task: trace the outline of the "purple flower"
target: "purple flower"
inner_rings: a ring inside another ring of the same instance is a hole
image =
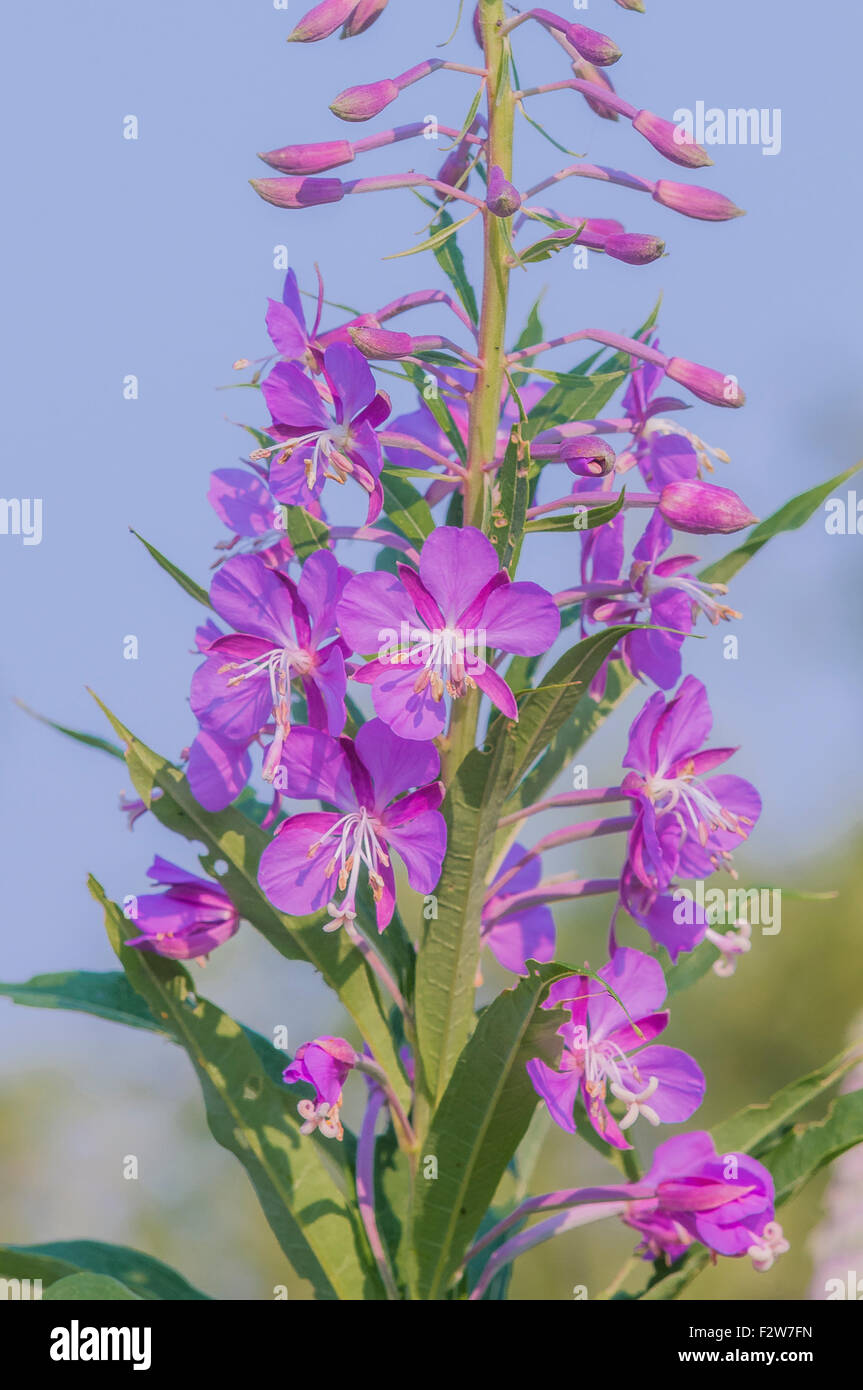
[[[438,809],[444,794],[439,780],[439,757],[434,747],[401,739],[377,719],[361,726],[354,741],[345,737],[337,740],[315,729],[296,728],[290,738],[290,795],[301,800],[318,799],[334,807],[336,811],[300,813],[284,821],[261,858],[259,884],[276,907],[290,914],[305,915],[326,908],[333,920],[325,929],[331,931],[357,917],[355,901],[361,869],[366,872],[375,902],[378,928],[382,932],[391,920],[395,905],[395,886],[390,854],[394,848],[405,863],[409,885],[423,895],[434,891],[446,846],[446,825]],[[334,902],[337,891],[343,895],[341,903]]]
[[[644,1238],[639,1248],[645,1259],[665,1258],[671,1264],[697,1239],[712,1251],[725,1256],[750,1256],[759,1272],[768,1269],[777,1255],[790,1248],[774,1215],[774,1185],[769,1171],[755,1159],[743,1154],[717,1154],[711,1136],[702,1130],[670,1138],[656,1149],[650,1171],[642,1182],[655,1189],[656,1196],[629,1203],[623,1222],[641,1232]]]
[[[270,486],[276,498],[282,502],[305,506],[320,495],[327,477],[342,484],[351,476],[369,495],[368,523],[376,519],[382,507],[382,490],[380,482],[381,450],[376,429],[390,413],[389,397],[377,391],[372,371],[362,354],[350,344],[335,343],[326,348],[323,358],[323,372],[333,411],[331,415],[320,389],[294,363],[278,363],[261,385],[273,422],[270,432],[275,439],[286,441],[286,448],[274,456],[270,472]]]
[[[510,871],[527,855],[526,847],[516,842],[510,849],[487,891],[482,911],[481,930],[481,943],[490,949],[500,965],[516,974],[526,974],[526,960],[549,961],[554,957],[556,935],[553,915],[547,906],[524,901],[541,881],[542,867],[539,855],[532,858],[514,873]]]
[[[304,311],[295,272],[291,269],[286,274],[281,301],[269,299],[266,320],[267,332],[282,358],[289,362],[299,363],[316,371],[320,364],[320,355],[316,350],[315,342],[318,323],[316,322],[311,332],[307,329]]]
[[[456,699],[478,686],[508,718],[518,719],[517,703],[508,685],[485,659],[486,647],[523,655],[537,655],[548,650],[559,633],[560,619],[554,600],[542,587],[530,582],[511,582],[490,541],[477,528],[437,528],[422,546],[419,573],[406,564],[398,564],[398,577],[382,572],[358,575],[347,584],[337,612],[342,634],[356,652],[379,654],[353,675],[355,679],[372,685],[375,710],[397,734],[408,739],[430,739],[443,732],[445,721],[444,692]]]
[[[345,1040],[337,1037],[324,1036],[299,1046],[293,1062],[283,1072],[284,1083],[304,1082],[314,1088],[314,1100],[305,1099],[298,1102],[297,1109],[304,1121],[300,1133],[309,1134],[318,1129],[324,1137],[342,1140],[344,1133],[340,1118],[344,1082],[357,1061],[357,1053]]]
[[[631,727],[624,767],[632,768],[621,785],[637,804],[636,822],[629,836],[627,867],[643,887],[659,894],[667,889],[675,875],[703,879],[731,862],[731,851],[747,837],[760,816],[761,800],[753,785],[733,775],[703,776],[733,756],[734,748],[701,749],[712,728],[712,716],[705,686],[693,676],[687,676],[670,701],[658,692],[647,701]]]
[[[124,944],[174,959],[200,959],[233,936],[239,928],[239,916],[226,892],[216,883],[196,876],[157,856],[146,873],[154,882],[168,888],[164,893],[139,895],[134,900],[134,911],[129,913],[144,935],[129,940]]]
[[[680,1049],[647,1045],[667,1027],[668,1013],[660,1008],[667,994],[663,970],[656,960],[632,948],[620,948],[597,974],[615,992],[620,1004],[595,980],[576,974],[552,985],[544,1009],[564,1005],[571,1017],[558,1031],[565,1043],[558,1070],[537,1058],[526,1065],[532,1082],[556,1123],[567,1132],[575,1133],[574,1104],[580,1093],[594,1130],[615,1148],[630,1148],[623,1133],[642,1115],[653,1125],[686,1121],[701,1104],[706,1084],[696,1061]],[[627,1106],[625,1117],[618,1123],[608,1109],[607,1092]]]
[[[307,559],[298,584],[266,566],[260,556],[238,556],[226,562],[211,584],[210,599],[218,614],[236,630],[211,642],[205,663],[194,673],[190,703],[204,731],[223,743],[245,747],[275,721],[276,735],[265,759],[264,776],[272,781],[290,725],[291,679],[299,678],[307,701],[310,724],[340,734],[345,722],[344,698],[346,683],[343,647],[335,632],[335,607],[349,574],[329,551],[317,551]]]

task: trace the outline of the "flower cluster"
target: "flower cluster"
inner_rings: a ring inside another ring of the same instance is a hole
[[[370,1051],[327,1035],[302,1044],[283,1079],[312,1088],[298,1103],[304,1133],[342,1140],[342,1090],[354,1069],[371,1080],[356,1175],[361,1214],[386,1287],[393,1283],[366,1183],[378,1111],[386,1105],[399,1142],[415,1161],[415,1115],[402,1099],[426,1081],[415,1013],[412,924],[423,898],[420,952],[463,892],[460,926],[439,951],[459,955],[459,991],[481,984],[480,947],[508,974],[528,979],[558,953],[553,905],[606,895],[609,905],[608,960],[599,968],[558,970],[541,1003],[559,1022],[526,1064],[530,1082],[556,1124],[571,1135],[589,1126],[610,1151],[629,1150],[632,1127],[682,1125],[700,1107],[707,1080],[692,1056],[656,1040],[669,1024],[665,967],[708,939],[724,959],[739,947],[715,932],[700,909],[680,921],[675,894],[679,883],[727,871],[760,817],[760,796],[747,780],[718,771],[736,749],[707,747],[713,718],[705,685],[683,671],[686,641],[700,617],[713,625],[737,619],[724,583],[698,576],[698,556],[675,551],[677,535],[735,534],[757,520],[738,494],[706,477],[729,457],[677,422],[692,401],[737,408],[745,400],[736,378],[663,350],[653,322],[633,336],[579,327],[546,341],[535,323],[508,349],[505,283],[510,271],[576,246],[638,268],[664,254],[664,236],[535,202],[544,189],[599,179],[651,197],[651,207],[706,221],[730,221],[740,209],[715,191],[579,162],[534,182],[517,170],[495,103],[517,110],[547,92],[571,90],[602,117],[623,117],[662,157],[691,170],[710,160],[668,121],[621,98],[605,72],[621,55],[613,39],[543,8],[510,15],[496,0],[482,0],[473,21],[482,67],[433,58],[338,94],[330,109],[354,130],[442,68],[470,76],[488,88],[489,110],[437,130],[449,142],[441,168],[346,179],[332,172],[428,132],[418,121],[356,139],[285,145],[261,156],[275,173],[252,184],[270,206],[295,210],[410,187],[435,208],[431,248],[440,252],[463,227],[481,227],[489,273],[479,311],[459,253],[447,260],[453,291],[419,290],[323,327],[327,308],[321,276],[309,316],[293,269],[267,311],[268,355],[234,364],[252,376],[267,420],[249,429],[256,446],[238,466],[213,472],[208,500],[227,529],[208,596],[214,615],[197,633],[190,706],[199,726],[187,754],[188,786],[208,813],[223,812],[259,776],[272,792],[256,884],[293,930],[339,933],[356,969],[368,969],[397,1015],[404,1075],[387,1074]],[[675,1260],[696,1240],[721,1255],[749,1254],[763,1270],[784,1247],[767,1169],[744,1155],[716,1155],[706,1133],[663,1141],[645,1178],[596,1197],[580,1188],[557,1207],[601,1203],[639,1233],[644,1255]],[[631,725],[620,784],[533,799],[544,717],[559,731],[582,698],[603,716],[610,675],[649,691]],[[202,956],[238,929],[228,894],[158,860],[151,872],[168,892],[139,900],[139,947],[173,956]],[[547,351],[587,340],[602,371],[623,384],[619,413],[584,419],[581,373],[550,373],[534,365]],[[530,20],[568,56],[573,76],[514,91],[509,36]],[[356,37],[383,16],[387,0],[324,0],[295,24],[292,43]],[[572,857],[561,874],[545,871],[543,857],[566,849],[571,857],[600,836],[621,847],[612,875],[590,877]],[[570,531],[556,558],[565,573],[557,593],[515,571],[542,557],[542,534]],[[593,806],[612,809],[531,838],[524,828],[532,816]],[[392,320],[433,309],[448,314],[452,335],[401,331]],[[493,1270],[536,1238],[537,1227],[496,1250],[472,1296],[479,1297]],[[650,953],[620,943],[627,919],[648,934]],[[378,376],[398,390],[398,414]],[[453,203],[466,211],[459,224],[444,209]],[[336,496],[351,522],[335,521]]]

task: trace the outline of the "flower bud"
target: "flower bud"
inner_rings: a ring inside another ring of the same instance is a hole
[[[474,9],[472,20],[472,26],[474,37],[479,47],[483,50],[484,46],[479,4],[477,4]]]
[[[661,490],[658,510],[673,529],[693,534],[730,534],[752,525],[758,521],[733,490],[695,479],[672,481]]]
[[[627,10],[641,13],[645,13],[645,8],[643,0],[616,0],[616,3],[621,7]]]
[[[632,121],[633,127],[647,139],[659,153],[673,162],[688,167],[698,167],[714,163],[704,149],[694,141],[683,126],[677,125],[646,110],[639,110]]]
[[[356,4],[356,0],[321,0],[323,1],[305,14],[288,37],[288,42],[314,42],[329,37],[338,28],[349,19]]]
[[[670,359],[665,368],[666,374],[674,381],[684,386],[699,398],[710,404],[731,407],[741,407],[745,402],[745,396],[734,376],[724,374],[713,369],[676,357]]]
[[[383,79],[373,83],[349,88],[338,95],[329,108],[335,115],[346,121],[359,122],[371,119],[382,111],[398,97],[400,89],[396,82],[391,79]]]
[[[346,38],[355,37],[373,25],[387,7],[388,0],[359,0],[343,27],[341,37]]]
[[[351,163],[354,159],[354,148],[350,142],[343,140],[287,146],[257,155],[265,163],[287,174],[301,176],[318,174],[339,166]]]
[[[622,52],[612,39],[599,32],[577,23],[568,23],[563,31],[568,41],[586,61],[600,67],[612,65],[620,59]]]
[[[605,241],[604,252],[614,258],[631,265],[642,265],[650,263],[663,255],[665,250],[665,242],[658,237],[648,234],[624,233],[610,236]]]
[[[348,331],[351,341],[366,358],[382,360],[398,360],[411,355],[413,351],[413,339],[410,334],[388,330],[377,327],[349,326]]]
[[[652,195],[655,201],[664,206],[690,217],[710,221],[722,221],[738,217],[745,214],[729,199],[716,191],[660,179],[655,186]]]
[[[494,215],[503,218],[507,218],[513,215],[521,206],[521,196],[513,185],[505,177],[502,170],[498,165],[493,165],[489,172],[487,200],[487,207]]]
[[[606,441],[597,436],[582,436],[564,439],[561,443],[559,457],[574,475],[584,477],[601,477],[607,475],[614,467],[616,455]]]
[[[437,173],[437,180],[451,187],[465,187],[467,183],[460,183],[469,168],[473,156],[470,142],[463,140],[450,152]],[[436,196],[440,199],[446,198],[446,194],[439,190]]]
[[[536,436],[531,445],[531,456],[541,462],[564,462],[575,475],[594,478],[605,476],[613,469],[616,455],[604,439],[598,436],[585,434],[573,437],[560,438],[557,430],[553,429]]]
[[[576,76],[599,87],[606,87],[610,92],[614,92],[614,87],[610,79],[605,72],[583,59],[573,63],[573,70]],[[601,118],[613,121],[618,121],[619,117],[617,112],[592,94],[583,93],[584,100],[592,111]]]
[[[573,48],[587,61],[601,67],[613,64],[622,56],[621,51],[609,37],[583,25],[565,20],[560,16],[544,9],[534,9],[531,16],[546,28],[560,33]]]
[[[340,201],[344,195],[344,184],[338,179],[289,177],[250,180],[251,185],[262,199],[277,207],[295,209]]]

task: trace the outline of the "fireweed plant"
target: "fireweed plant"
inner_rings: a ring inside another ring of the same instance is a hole
[[[520,335],[508,323],[509,278],[576,246],[636,267],[662,255],[664,240],[613,221],[549,209],[544,192],[563,204],[574,180],[601,180],[652,199],[654,214],[719,223],[741,215],[729,198],[699,185],[577,162],[538,177],[514,163],[514,136],[524,118],[536,126],[543,93],[568,90],[599,119],[622,120],[621,141],[637,155],[638,136],[686,174],[712,161],[672,123],[620,96],[606,73],[621,55],[613,39],[553,12],[479,0],[462,63],[435,56],[339,93],[330,106],[352,135],[440,68],[460,73],[475,95],[440,133],[446,156],[437,171],[344,177],[377,149],[417,139],[426,122],[264,153],[273,175],[251,181],[266,202],[290,211],[393,189],[414,190],[430,215],[418,252],[431,251],[446,282],[326,326],[325,290],[303,294],[293,269],[265,315],[272,351],[249,368],[269,417],[242,466],[214,472],[208,497],[228,530],[208,593],[150,546],[150,552],[208,612],[199,630],[190,704],[199,730],[177,768],[109,716],[123,748],[80,734],[126,760],[139,800],[124,803],[132,822],[144,813],[200,846],[203,878],[158,857],[148,872],[159,889],[112,904],[92,880],[123,974],[55,976],[4,989],[21,1002],[78,1008],[165,1034],[186,1049],[202,1085],[212,1134],[244,1164],[283,1253],[320,1299],[504,1299],[520,1253],[587,1222],[622,1222],[632,1230],[636,1256],[601,1297],[672,1298],[717,1257],[748,1261],[765,1273],[788,1247],[776,1211],[820,1166],[863,1138],[860,1092],[841,1096],[817,1126],[790,1123],[853,1063],[850,1053],[708,1132],[693,1127],[712,1071],[677,1045],[669,998],[713,969],[726,977],[753,942],[746,914],[709,912],[683,882],[735,881],[734,853],[756,829],[762,803],[735,748],[713,746],[708,690],[682,667],[693,626],[736,620],[726,584],[774,534],[801,526],[841,479],[821,483],[762,522],[713,473],[729,460],[688,425],[691,406],[740,409],[745,397],[735,377],[660,346],[654,313],[634,335],[578,326],[547,342],[536,309]],[[354,1039],[322,1035],[295,1045],[253,1034],[200,995],[186,967],[231,939],[245,921],[285,960],[312,965],[337,995]],[[17,1252],[22,1273],[113,1273],[147,1297],[201,1297],[150,1257],[91,1243]],[[553,790],[587,739],[626,697],[636,706],[616,785]],[[571,1137],[573,1176],[584,1140],[609,1161],[608,1182],[529,1196],[539,1146],[553,1124]],[[553,906],[601,896],[608,905],[607,960],[590,965],[561,958]],[[358,36],[384,16],[388,0],[323,0],[295,25],[292,43]],[[523,24],[546,31],[548,80],[524,86],[516,52]],[[565,536],[566,570],[557,593],[528,577],[547,533]],[[689,538],[752,528],[742,546],[703,570]],[[434,305],[450,313],[451,337],[392,326]],[[587,843],[601,836],[618,848],[615,873],[590,877]],[[511,977],[498,996],[476,1007],[488,952]],[[547,369],[547,351],[579,342],[590,355],[564,372]],[[537,837],[534,815],[563,810],[587,818]],[[472,236],[482,240],[482,284],[474,289],[461,251]],[[580,867],[550,875],[542,857],[570,845]],[[336,492],[353,511],[348,526],[327,519]],[[345,564],[345,542],[370,555],[365,571]],[[393,377],[414,403],[393,419]],[[361,1124],[350,1133],[341,1110],[351,1090]],[[660,1141],[644,1164],[637,1147],[646,1137]]]

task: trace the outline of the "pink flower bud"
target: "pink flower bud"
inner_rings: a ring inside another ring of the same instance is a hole
[[[568,41],[586,61],[600,67],[608,66],[618,61],[623,53],[610,37],[578,23],[568,23],[563,30]]]
[[[535,437],[531,445],[531,456],[539,461],[564,462],[575,475],[585,477],[603,477],[613,469],[616,455],[604,439],[595,435],[584,435],[560,438],[554,429]]]
[[[360,0],[355,5],[353,12],[344,25],[341,37],[346,38],[357,36],[373,25],[387,7],[388,0]]]
[[[324,0],[305,14],[288,37],[288,42],[314,42],[328,37],[349,18],[356,4],[356,0]]]
[[[521,196],[513,185],[505,177],[502,170],[498,165],[493,165],[489,172],[487,200],[487,207],[494,215],[503,218],[507,218],[513,215],[521,206]]]
[[[729,407],[741,407],[745,402],[745,397],[735,377],[689,361],[675,357],[669,360],[665,369],[668,376],[674,381],[684,386],[699,398],[710,404]]]
[[[381,360],[398,360],[411,355],[413,351],[413,339],[410,334],[388,330],[376,327],[350,326],[348,330],[351,341],[366,358]]]
[[[339,166],[347,164],[354,160],[354,149],[351,143],[344,140],[319,143],[287,146],[257,155],[267,164],[288,174],[301,176],[318,174]]]
[[[374,83],[352,87],[339,94],[331,104],[329,109],[337,116],[346,121],[359,122],[371,119],[382,111],[398,97],[400,89],[396,82],[391,79],[383,79]]]
[[[576,76],[599,87],[606,87],[610,92],[614,92],[614,86],[605,72],[583,59],[572,65]],[[619,119],[618,113],[611,107],[603,102],[594,95],[583,93],[584,99],[589,107],[595,114],[604,119],[615,121]]]
[[[745,214],[730,199],[715,191],[664,180],[659,180],[656,184],[652,195],[655,201],[664,206],[690,217],[703,220],[718,221],[728,220]]]
[[[476,41],[480,48],[484,48],[482,29],[479,4],[477,4],[474,9],[472,24],[473,33]]]
[[[734,533],[759,521],[732,490],[695,479],[672,481],[662,489],[658,507],[663,517],[674,529],[693,534]]]
[[[606,239],[604,250],[607,255],[631,265],[642,265],[650,263],[663,255],[665,250],[665,242],[658,237],[648,234],[624,233],[610,236]]]
[[[636,114],[632,122],[634,128],[645,137],[658,152],[673,162],[688,167],[696,167],[713,164],[712,160],[703,148],[697,144],[683,127],[666,120],[647,110],[640,110]]]
[[[250,180],[252,186],[262,199],[278,207],[295,209],[340,201],[344,195],[344,183],[337,179],[288,177]]]
[[[598,66],[607,66],[617,62],[622,55],[621,51],[609,37],[583,25],[565,20],[560,16],[544,9],[534,9],[531,16],[546,28],[562,34],[565,39],[585,60]]]

